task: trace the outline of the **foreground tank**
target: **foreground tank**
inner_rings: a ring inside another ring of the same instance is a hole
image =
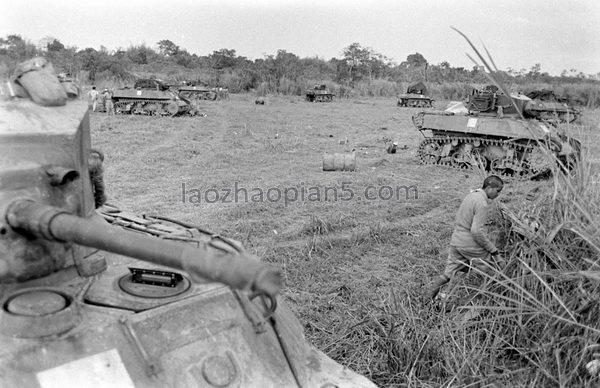
[[[305,92],[306,100],[310,102],[329,102],[333,101],[334,93],[327,89],[326,85],[322,84],[320,85],[316,85],[311,89],[309,89]]]
[[[156,79],[143,79],[136,81],[133,88],[123,88],[114,90],[113,97],[114,108],[116,114],[135,114],[157,116],[181,116],[195,113],[190,101],[180,97],[170,89],[168,85]]]
[[[26,98],[11,98],[0,101],[0,113],[4,119],[0,125],[0,245],[0,339],[0,386],[7,387],[249,387],[375,387],[369,380],[339,365],[306,342],[299,322],[278,297],[281,284],[281,272],[244,251],[239,243],[192,226],[163,217],[137,216],[106,205],[101,152],[91,149],[88,106],[77,100],[62,103],[67,95],[49,99],[46,92],[44,107]],[[35,80],[28,85],[40,85],[40,75],[30,71],[23,76]]]
[[[477,165],[495,174],[526,179],[547,171],[557,159],[567,169],[577,161],[581,145],[580,142],[546,122],[538,120],[537,112],[534,105],[528,97],[520,95],[507,96],[498,92],[495,87],[482,90],[474,91],[462,114],[455,106],[453,110],[420,112],[413,116],[413,123],[424,137],[418,148],[418,156],[422,164],[445,165],[460,169],[467,169]],[[526,119],[521,118],[520,111]]]
[[[397,105],[403,107],[410,107],[429,108],[433,106],[433,99],[427,95],[428,93],[426,88],[423,83],[417,83],[417,84],[409,86],[405,94],[399,94],[398,97]]]

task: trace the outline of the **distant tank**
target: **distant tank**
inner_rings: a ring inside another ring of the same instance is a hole
[[[530,99],[523,95],[511,95],[510,97],[498,92],[497,87],[488,87],[482,90],[474,90],[470,96],[464,114],[455,106],[449,111],[424,111],[413,115],[413,123],[425,138],[421,142],[418,148],[418,156],[422,164],[446,165],[461,169],[466,169],[478,165],[495,174],[527,179],[546,171],[550,168],[555,156],[567,167],[572,166],[577,160],[581,144],[577,139],[572,138],[546,122],[538,120],[538,112]],[[519,111],[524,115],[525,119],[521,118]]]
[[[76,97],[80,94],[80,90],[79,86],[74,80],[72,77],[64,73],[59,73],[57,76],[62,85],[66,92],[68,97]]]
[[[333,101],[333,97],[335,94],[328,89],[325,84],[319,84],[310,89],[306,90],[305,95],[307,101],[312,102],[329,102]]]
[[[170,85],[171,89],[173,89],[177,93],[179,97],[187,101],[195,99],[202,100],[216,100],[218,95],[216,91],[204,85],[188,82],[184,84]]]
[[[574,107],[568,105],[567,101],[558,97],[552,90],[543,89],[532,91],[526,94],[533,102],[528,105],[532,113],[536,114],[536,118],[557,124],[574,122],[580,115],[580,111]]]
[[[123,88],[114,90],[113,99],[115,114],[135,114],[157,116],[179,116],[196,113],[189,100],[182,98],[172,91],[167,84],[157,79],[140,79],[135,82],[133,88]]]
[[[413,107],[428,108],[432,106],[434,100],[428,96],[428,92],[426,87],[421,81],[419,83],[409,86],[405,94],[399,94],[398,97],[397,105],[403,107]]]
[[[0,221],[0,386],[5,387],[272,387],[376,387],[369,380],[336,363],[307,342],[300,323],[278,296],[282,281],[280,270],[257,259],[237,242],[188,224],[160,216],[140,216],[106,205],[102,153],[91,148],[88,105],[79,99],[69,100],[55,75],[30,67],[27,72],[17,74],[8,90],[15,91],[20,84],[27,92],[0,96]]]

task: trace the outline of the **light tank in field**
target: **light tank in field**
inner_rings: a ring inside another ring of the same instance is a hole
[[[327,88],[325,84],[319,84],[310,89],[306,90],[305,95],[307,101],[312,102],[329,102],[333,101],[334,93]]]
[[[300,323],[278,296],[282,283],[280,270],[259,260],[237,242],[182,222],[159,216],[138,216],[107,205],[103,175],[103,153],[91,148],[88,105],[82,100],[68,99],[57,78],[39,60],[36,65],[16,74],[9,91],[20,85],[27,93],[0,95],[0,302],[0,386],[5,387],[303,387],[376,387],[369,380],[336,363],[306,341]]]
[[[578,158],[581,143],[547,121],[539,120],[539,113],[531,99],[522,95],[514,95],[508,96],[498,91],[496,87],[492,86],[481,90],[473,90],[463,112],[459,110],[433,111],[423,111],[413,115],[413,123],[424,137],[418,148],[418,156],[422,164],[446,165],[464,170],[478,165],[495,174],[527,179],[549,170],[557,159],[564,168],[572,167]]]
[[[196,112],[190,101],[178,95],[170,89],[169,85],[157,79],[140,79],[135,82],[133,88],[122,88],[114,90],[113,97],[114,109],[116,114],[134,114],[156,116],[173,116],[194,115]]]
[[[535,113],[537,118],[543,120],[560,124],[574,122],[580,115],[580,111],[574,107],[568,105],[566,100],[560,98],[551,90],[543,89],[541,90],[535,90],[526,94],[533,102],[529,104],[529,108],[532,113]]]
[[[426,87],[421,81],[419,83],[409,86],[405,94],[399,94],[398,97],[397,105],[403,107],[414,107],[427,108],[431,108],[434,100],[428,96],[428,92]]]
[[[171,88],[177,92],[179,97],[187,101],[195,99],[202,100],[208,100],[213,101],[217,99],[218,95],[216,91],[204,85],[189,83],[181,85],[172,85]]]

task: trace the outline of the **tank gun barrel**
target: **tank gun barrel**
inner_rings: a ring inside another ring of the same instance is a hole
[[[195,280],[209,280],[223,283],[235,288],[249,290],[253,292],[265,293],[273,297],[277,294],[282,285],[281,275],[279,270],[261,262],[253,256],[244,252],[232,252],[207,244],[199,247],[167,241],[129,231],[90,219],[82,218],[71,214],[59,208],[28,200],[17,200],[9,205],[6,215],[7,223],[16,231],[52,241],[69,242],[139,259],[157,264],[184,270]]]

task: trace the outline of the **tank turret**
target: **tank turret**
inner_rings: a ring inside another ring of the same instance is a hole
[[[269,386],[304,387],[375,387],[369,380],[336,363],[306,341],[300,323],[277,295],[282,285],[280,271],[250,254],[237,242],[167,217],[134,215],[106,204],[102,153],[91,148],[88,107],[85,102],[59,95],[61,101],[52,99],[61,86],[37,67],[23,74],[24,97],[43,96],[44,105],[6,93],[0,94],[0,298],[2,308],[0,312],[0,386],[33,387],[79,386],[86,387],[262,387]],[[15,82],[6,91],[20,85]]]

